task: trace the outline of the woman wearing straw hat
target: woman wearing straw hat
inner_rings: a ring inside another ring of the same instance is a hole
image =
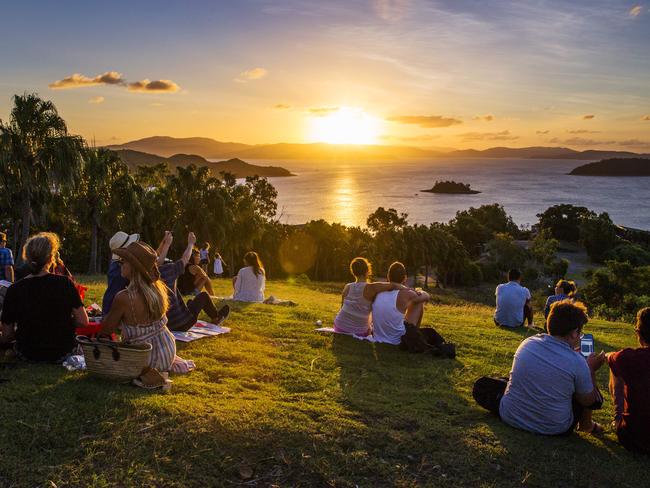
[[[130,281],[128,287],[116,295],[109,313],[102,322],[102,334],[111,334],[118,326],[121,330],[123,341],[133,343],[148,343],[152,345],[151,361],[149,366],[162,372],[171,370],[176,354],[175,338],[166,326],[167,322],[166,313],[168,306],[167,290],[160,277],[156,262],[158,254],[148,245],[140,241],[129,244],[126,248],[119,248],[114,250],[121,268],[121,276]]]

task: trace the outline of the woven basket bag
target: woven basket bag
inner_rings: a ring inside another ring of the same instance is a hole
[[[128,344],[106,340],[93,339],[83,336],[77,336],[76,341],[82,348],[88,372],[93,375],[107,379],[126,382],[138,377],[144,368],[150,364],[152,345],[147,343],[137,344]]]

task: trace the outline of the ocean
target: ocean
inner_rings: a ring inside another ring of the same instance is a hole
[[[457,211],[486,204],[501,203],[518,225],[529,226],[538,222],[536,215],[552,205],[563,203],[585,206],[597,212],[607,211],[616,224],[650,230],[650,177],[591,177],[567,175],[568,171],[586,162],[573,160],[513,159],[436,159],[371,162],[267,161],[255,161],[256,164],[281,165],[298,175],[285,178],[269,178],[278,191],[278,218],[282,223],[297,224],[318,219],[350,225],[365,226],[367,216],[378,207],[392,208],[408,214],[409,223],[446,222],[453,218]],[[458,195],[421,193],[420,190],[431,188],[436,180],[453,180],[470,184],[472,188],[482,193],[474,195]]]

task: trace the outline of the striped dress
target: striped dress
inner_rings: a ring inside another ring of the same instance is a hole
[[[167,317],[163,316],[162,318],[147,324],[130,325],[123,322],[121,323],[122,341],[133,344],[147,343],[152,345],[151,358],[149,366],[162,372],[171,370],[176,356],[176,347],[175,338],[167,327]],[[132,295],[130,291],[127,291],[132,311],[133,317],[135,318]]]

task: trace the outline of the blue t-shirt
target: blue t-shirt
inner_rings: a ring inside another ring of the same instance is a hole
[[[116,294],[123,290],[128,286],[129,282],[127,279],[121,276],[121,268],[117,260],[112,260],[109,266],[107,274],[108,285],[102,300],[102,313],[105,317],[107,315],[111,307]]]
[[[539,434],[554,435],[566,432],[573,423],[572,399],[574,394],[589,394],[594,388],[590,370],[584,357],[563,340],[547,334],[538,334],[523,341],[515,353],[510,377],[505,393],[501,400],[499,412],[502,420],[511,426]]]
[[[7,276],[5,272],[5,266],[14,266],[14,261],[11,249],[4,247],[6,248],[0,248],[0,280],[7,280]]]
[[[551,305],[556,302],[571,298],[567,295],[563,294],[556,294],[558,295],[553,295],[548,297],[545,305],[544,312],[544,316],[547,318],[550,312]]]
[[[500,325],[508,327],[520,327],[524,322],[524,307],[526,303],[531,297],[530,291],[515,281],[510,282],[498,285],[495,292],[496,298],[496,307],[494,319]]]

